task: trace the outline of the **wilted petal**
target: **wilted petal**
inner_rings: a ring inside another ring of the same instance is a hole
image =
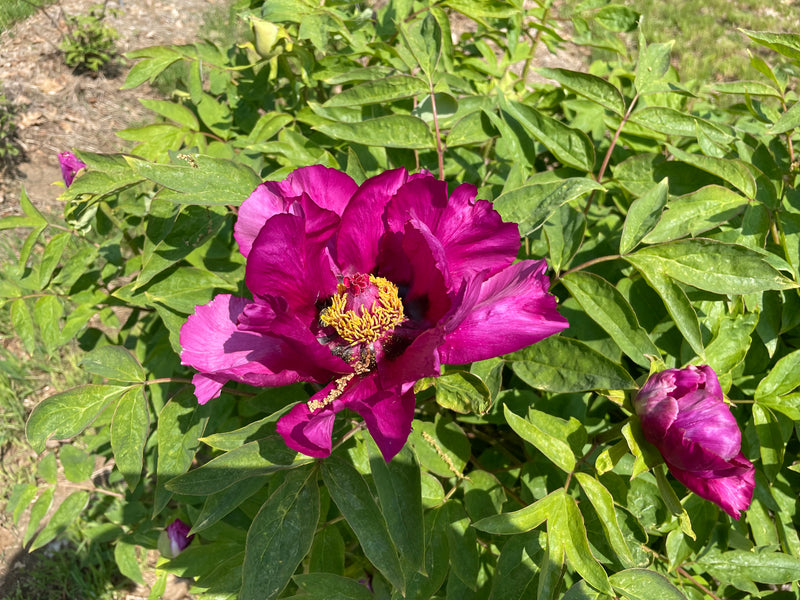
[[[718,470],[715,474],[699,474],[695,472],[684,470],[667,463],[671,473],[690,490],[701,497],[717,504],[728,514],[735,519],[740,519],[740,511],[747,510],[751,502],[755,486],[755,470],[753,464],[740,453],[729,461],[727,468]]]
[[[481,286],[478,293],[467,291],[466,298],[473,298],[474,304],[470,305],[465,301],[459,311],[446,326],[448,330],[444,343],[439,350],[442,362],[457,364],[482,360],[518,350],[543,339],[566,328],[569,324],[557,311],[555,298],[548,293],[549,281],[546,275],[547,264],[542,261],[522,261],[511,266],[482,282],[475,280],[468,283],[468,287]]]

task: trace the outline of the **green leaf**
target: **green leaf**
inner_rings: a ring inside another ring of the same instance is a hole
[[[4,511],[8,513],[12,513],[12,518],[15,525],[19,525],[20,518],[36,495],[38,488],[34,483],[18,483],[13,486],[10,496],[8,498]],[[52,457],[54,480],[55,478],[55,455],[50,454],[47,456]]]
[[[118,540],[114,545],[114,559],[122,575],[139,584],[144,585],[144,580],[136,553],[136,545],[123,540]]]
[[[373,600],[374,596],[368,588],[358,581],[330,573],[307,573],[293,576],[293,579],[303,593],[299,596],[304,600]]]
[[[650,286],[661,298],[674,323],[683,336],[697,355],[703,359],[705,352],[700,325],[696,312],[683,289],[670,278],[664,276],[660,269],[660,262],[651,260],[631,262],[642,275]]]
[[[751,344],[751,335],[756,326],[757,314],[752,313],[732,316],[726,316],[721,320],[718,331],[714,339],[705,348],[705,361],[714,369],[717,374],[722,375],[732,370],[745,359]]]
[[[49,510],[53,500],[55,487],[46,487],[41,493],[31,507],[28,524],[23,539],[23,546],[27,547],[29,542],[40,529],[41,522],[44,518]]]
[[[463,430],[455,422],[437,412],[434,422],[416,420],[412,421],[412,431],[409,437],[409,441],[413,446],[422,467],[443,478],[456,477],[463,478],[463,470],[466,465],[471,453],[471,445]]]
[[[146,398],[142,387],[136,387],[125,392],[119,400],[111,422],[111,445],[116,465],[131,490],[135,488],[139,481],[142,469],[144,448],[149,432],[150,421]]]
[[[614,590],[628,600],[686,600],[686,596],[663,575],[652,570],[637,568],[633,568],[618,572],[610,576],[609,580]]]
[[[188,165],[157,164],[132,157],[125,157],[129,164],[140,176],[172,190],[172,193],[160,192],[159,197],[181,204],[220,205],[240,205],[261,182],[261,178],[247,166],[225,159],[216,158],[194,153],[187,153]]]
[[[686,284],[712,293],[737,295],[770,290],[790,289],[797,286],[777,272],[762,255],[744,246],[724,243],[709,239],[699,238],[674,242],[646,248],[624,257],[629,262],[642,272],[656,272]]]
[[[145,381],[146,376],[142,366],[129,350],[121,346],[102,346],[91,351],[84,356],[80,364],[87,371],[105,378],[123,382],[129,382],[133,383]]]
[[[771,127],[768,132],[772,134],[780,134],[797,128],[800,123],[800,102],[795,102],[789,109],[782,113],[780,117]]]
[[[337,140],[358,143],[370,146],[415,149],[430,149],[435,148],[435,140],[431,131],[427,124],[419,118],[408,115],[389,115],[352,123],[334,122],[313,126],[319,131]]]
[[[45,248],[39,267],[39,287],[45,289],[48,285],[55,269],[61,259],[64,249],[72,236],[71,233],[65,232],[56,235],[52,237]]]
[[[502,19],[510,17],[516,13],[518,10],[508,3],[502,1],[492,0],[446,0],[443,4],[461,13],[474,20],[479,21],[485,18]]]
[[[267,485],[270,477],[265,475],[245,479],[240,481],[235,485],[228,487],[221,491],[208,496],[199,514],[193,521],[191,533],[195,533],[210,527],[229,514],[245,501]]]
[[[783,97],[780,90],[770,84],[759,81],[735,81],[731,82],[714,82],[709,88],[714,92],[728,94],[755,96],[769,96],[777,98]]]
[[[670,68],[670,54],[674,42],[646,44],[642,31],[640,29],[639,40],[639,54],[635,73],[634,86],[638,94],[645,94],[656,91],[661,91],[663,86],[662,80]]]
[[[18,263],[23,270],[27,264],[29,258],[35,244],[43,232],[47,228],[47,224],[43,224],[38,226],[29,233],[25,239],[19,253],[19,259]],[[6,217],[7,219],[11,217]]]
[[[630,118],[630,122],[663,134],[695,138],[698,130],[702,131],[707,137],[719,144],[727,144],[731,142],[733,137],[726,128],[693,115],[684,113],[672,108],[654,106],[643,108],[634,112]]]
[[[171,65],[181,59],[181,55],[178,52],[167,47],[158,47],[146,49],[153,51],[150,56],[138,62],[131,68],[121,89],[130,89],[138,86],[147,81],[152,83],[158,75]],[[127,56],[133,58],[129,52]]]
[[[657,225],[642,239],[645,243],[652,244],[674,240],[689,235],[696,236],[708,230],[715,228],[741,213],[749,203],[746,198],[726,188],[714,185],[709,185],[689,194],[670,200]]]
[[[505,357],[511,364],[513,371],[526,383],[534,388],[556,393],[614,389],[633,389],[637,386],[626,370],[579,340],[562,337],[549,337],[527,348]]]
[[[545,522],[561,502],[565,492],[561,487],[548,495],[520,510],[491,516],[482,519],[473,524],[476,529],[498,535],[512,535],[530,531]]]
[[[128,389],[120,386],[90,384],[78,387],[47,398],[35,407],[27,421],[26,436],[34,451],[42,453],[49,438],[62,439],[74,437],[90,425],[107,406]]]
[[[176,493],[197,496],[207,496],[223,490],[245,479],[282,470],[292,469],[310,463],[313,459],[306,457],[296,459],[297,453],[286,446],[282,437],[275,434],[263,439],[250,442],[213,459],[199,468],[174,478],[165,484],[167,489]]]
[[[400,557],[407,581],[417,572],[423,563],[425,546],[423,520],[423,509],[421,499],[421,478],[419,465],[413,451],[406,445],[390,462],[386,462],[375,444],[368,444],[370,466],[382,512],[387,524],[389,533]]]
[[[800,61],[800,35],[787,33],[757,32],[739,28],[739,30],[758,43],[790,58],[796,61]]]
[[[562,277],[562,282],[588,315],[603,328],[626,355],[642,367],[649,368],[650,361],[647,356],[660,357],[659,351],[639,322],[633,309],[623,295],[607,281],[596,275],[581,271],[567,274]]]
[[[747,164],[740,160],[715,157],[689,153],[673,146],[668,146],[669,151],[679,160],[692,165],[702,170],[717,176],[726,181],[743,193],[746,198],[755,199],[757,192],[757,187],[755,179]]]
[[[241,591],[239,596],[240,600],[271,600],[281,594],[297,567],[310,550],[320,515],[320,502],[316,467],[308,467],[289,472],[281,485],[270,497],[253,520],[247,534]]]
[[[436,389],[436,402],[441,406],[459,413],[466,414],[474,413],[480,415],[485,414],[491,406],[491,398],[490,393],[486,385],[480,378],[473,374],[465,371],[450,371],[432,380]]]
[[[552,462],[565,472],[570,473],[575,469],[576,461],[575,456],[567,440],[568,429],[567,423],[545,413],[531,409],[531,417],[527,420],[513,413],[505,404],[503,408],[506,421],[513,431],[540,451]],[[552,434],[557,433],[560,428],[563,436],[557,436]]]
[[[745,591],[752,590],[755,594],[756,588],[752,585],[753,581],[766,584],[779,585],[800,580],[800,559],[783,553],[766,551],[758,552],[752,552],[741,550],[734,550],[720,553],[716,552],[705,554],[697,559],[696,564],[705,569],[714,577]]]
[[[38,326],[45,346],[48,352],[54,351],[59,345],[61,341],[60,328],[60,320],[64,310],[60,300],[56,295],[44,295],[37,300],[34,306],[33,314],[34,320]]]
[[[161,100],[139,98],[139,101],[147,108],[168,119],[185,126],[194,131],[198,131],[200,128],[197,118],[191,110],[182,104]]]
[[[594,75],[586,73],[564,69],[540,68],[536,70],[544,77],[557,81],[564,87],[610,110],[620,116],[624,115],[626,111],[625,99],[620,91],[611,83]]]
[[[88,504],[89,497],[89,493],[85,491],[80,491],[67,496],[60,504],[45,526],[36,537],[35,541],[30,545],[29,550],[31,552],[46,545],[73,525]]]
[[[64,470],[64,475],[69,481],[77,483],[83,482],[91,478],[95,465],[94,455],[88,454],[82,450],[72,445],[63,445],[59,451],[59,458]]]
[[[476,144],[481,144],[499,134],[497,130],[492,124],[492,120],[487,113],[481,110],[476,110],[466,115],[455,122],[446,137],[446,147],[451,148],[459,146],[466,146]]]
[[[405,586],[403,573],[397,551],[388,529],[387,523],[378,506],[373,499],[365,480],[351,464],[336,457],[331,457],[322,462],[322,476],[331,497],[352,529],[359,541],[364,554],[395,588],[403,591]]]
[[[574,474],[584,493],[588,498],[599,518],[606,537],[618,558],[623,565],[632,566],[635,562],[619,525],[612,495],[598,480],[585,473],[578,472]]]
[[[38,224],[46,224],[47,221],[43,214],[33,205],[23,185],[21,189],[20,202],[20,207],[25,215],[27,216]]]
[[[36,349],[34,330],[34,322],[25,300],[21,297],[12,302],[10,310],[10,317],[14,332],[21,340],[28,354],[32,355]]]
[[[543,550],[539,542],[539,537],[537,533],[512,536],[502,547],[501,552],[497,560],[497,568],[493,577],[489,600],[523,600],[536,597],[535,578],[540,564],[543,560]]]
[[[583,212],[568,205],[563,205],[548,218],[544,225],[544,232],[547,241],[549,252],[548,262],[551,268],[557,273],[561,271],[562,267],[566,267],[578,251],[585,238],[587,226],[587,222]]]
[[[796,350],[783,357],[772,367],[764,378],[759,383],[755,391],[754,396],[756,401],[773,396],[780,396],[790,392],[800,385],[800,350]]]
[[[563,549],[567,561],[590,585],[605,593],[612,593],[606,572],[593,556],[590,549],[583,519],[575,499],[563,493],[554,504],[553,511],[549,516],[548,523],[548,543]]]
[[[451,571],[466,587],[473,591],[477,590],[480,567],[480,558],[477,545],[477,536],[474,529],[470,527],[470,520],[461,502],[451,499],[442,507],[440,518],[444,520],[446,537],[449,551]]]
[[[569,178],[562,181],[530,184],[501,194],[493,203],[495,208],[507,222],[518,222],[520,230],[520,235],[525,237],[543,225],[562,205],[579,198],[595,190],[604,190],[603,186],[588,178]]]
[[[602,7],[594,16],[595,21],[608,30],[616,32],[631,32],[637,28],[641,15],[636,11],[626,6],[612,4]],[[651,44],[648,49],[653,48],[657,44]]]
[[[167,402],[161,410],[158,416],[157,441],[158,445],[157,462],[157,477],[153,513],[154,517],[162,511],[173,494],[164,487],[170,480],[186,472],[190,467],[199,446],[198,438],[203,434],[209,418],[210,406],[203,407],[198,405],[193,393],[184,387],[184,390]]]
[[[521,103],[507,101],[501,97],[500,102],[501,107],[520,123],[527,132],[543,145],[561,162],[565,165],[589,172],[593,171],[595,158],[594,146],[588,136],[579,130],[571,128],[563,123]]]
[[[631,478],[634,478],[648,470],[663,463],[663,458],[657,449],[645,440],[638,418],[634,417],[624,425],[621,431],[630,451],[635,457],[634,464],[632,468]]]
[[[643,195],[632,203],[628,210],[620,239],[620,254],[627,254],[637,246],[647,234],[655,228],[661,218],[663,210],[667,203],[669,184],[668,178],[664,178],[657,184],[651,188]]]
[[[412,21],[408,26],[402,21],[397,24],[404,40],[421,69],[430,80],[433,76],[441,55],[442,43],[442,33],[441,28],[433,15],[427,13],[424,19]]]
[[[429,88],[426,82],[416,77],[405,75],[396,75],[373,81],[364,82],[330,97],[323,105],[325,107],[358,106],[376,103],[387,103],[406,98],[428,93]]]
[[[772,481],[780,470],[784,461],[785,447],[786,441],[783,437],[780,425],[772,411],[757,403],[752,407],[753,417],[753,422],[759,442],[759,447],[762,469],[768,480]]]
[[[344,574],[345,554],[345,546],[344,541],[338,527],[329,525],[321,529],[315,537],[312,547],[309,559],[309,572],[321,572],[339,574]]]
[[[175,311],[185,314],[193,313],[196,305],[209,302],[213,297],[216,291],[234,291],[234,285],[225,279],[208,270],[194,267],[178,267],[154,283],[148,285],[144,292],[145,296],[150,302],[159,303]]]

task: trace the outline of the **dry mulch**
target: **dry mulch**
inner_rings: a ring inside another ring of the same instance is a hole
[[[154,116],[137,101],[141,97],[157,97],[158,93],[145,87],[120,91],[132,62],[120,58],[118,67],[96,76],[75,73],[64,64],[63,55],[57,48],[60,31],[66,28],[57,3],[0,35],[0,90],[15,106],[19,143],[25,159],[12,170],[0,173],[0,217],[19,213],[19,193],[23,185],[34,204],[46,212],[58,214],[63,208],[57,198],[62,189],[52,184],[61,180],[57,153],[75,148],[95,152],[125,151],[127,142],[115,136],[115,131],[145,123]],[[107,19],[118,32],[117,49],[119,54],[152,45],[189,43],[196,39],[204,19],[227,19],[229,0],[109,0],[108,8],[118,8],[118,14]],[[0,598],[13,592],[16,580],[35,566],[35,561],[20,547],[24,527],[15,527],[6,513],[0,511]],[[5,471],[32,468],[34,458],[30,452],[17,447],[2,457]],[[60,8],[68,14],[85,14],[98,0],[61,0]],[[184,600],[189,598],[186,582],[170,581],[164,600]],[[149,586],[136,586],[118,596],[127,600],[147,599]],[[19,235],[13,230],[5,230],[0,235]],[[151,569],[145,577],[153,581],[154,575]],[[0,493],[0,506],[7,490]]]

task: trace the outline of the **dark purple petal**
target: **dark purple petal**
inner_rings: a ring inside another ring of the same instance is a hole
[[[256,238],[247,261],[246,270],[246,285],[254,295],[275,296],[285,299],[288,304],[288,310],[308,321],[317,314],[316,303],[332,295],[336,289],[335,270],[328,251],[307,239],[304,220],[300,215],[280,214],[271,218],[264,226]]]
[[[711,474],[706,473],[700,474],[693,471],[683,470],[667,462],[670,472],[691,491],[701,497],[718,505],[728,514],[735,519],[740,519],[740,511],[747,510],[751,502],[755,486],[755,469],[751,462],[740,453],[728,462],[727,468],[718,470]]]
[[[546,275],[547,264],[542,261],[522,261],[511,266],[482,282],[476,278],[468,283],[464,303],[446,324],[448,332],[439,351],[443,363],[457,364],[477,361],[516,351],[543,339],[566,328],[569,324],[557,311],[555,298],[548,293],[549,281]],[[474,286],[479,286],[479,291],[475,293]]]
[[[354,195],[343,213],[338,236],[337,252],[335,257],[344,275],[352,275],[356,273],[370,273],[374,270],[379,248],[379,242],[385,231],[383,216],[386,205],[397,190],[406,180],[408,176],[406,170],[401,168],[382,173],[365,181]]]
[[[167,531],[173,551],[173,555],[176,556],[187,547],[195,535],[188,535],[191,528],[190,526],[179,519],[176,519],[167,526]]]
[[[77,173],[82,169],[86,168],[87,165],[72,153],[67,151],[59,154],[58,157],[63,179],[66,187],[70,187]]]
[[[518,227],[515,223],[504,223],[489,201],[475,200],[476,188],[468,183],[458,186],[448,198],[446,183],[429,176],[411,178],[399,189],[387,208],[387,222],[391,231],[402,231],[409,220],[417,220],[425,224],[444,247],[450,274],[456,282],[484,272],[491,275],[512,264],[520,246]]]

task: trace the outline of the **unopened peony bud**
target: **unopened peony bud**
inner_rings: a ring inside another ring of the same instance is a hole
[[[178,518],[171,523],[168,526],[161,534],[158,541],[158,548],[161,554],[168,558],[173,558],[179,555],[190,543],[195,535],[187,535],[192,528]]]
[[[66,187],[70,187],[76,175],[81,170],[88,166],[70,152],[61,152],[58,156],[63,179]]]
[[[670,369],[653,374],[638,393],[635,402],[635,409],[640,419],[645,438],[659,450],[671,473],[692,492],[718,505],[736,520],[750,505],[755,485],[753,464],[741,453],[741,434],[736,421],[724,399],[716,374],[709,366],[691,366],[681,369]]]

